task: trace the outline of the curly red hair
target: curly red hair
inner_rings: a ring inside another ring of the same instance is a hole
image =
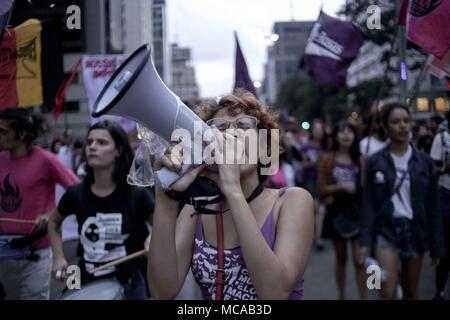
[[[220,110],[227,107],[231,116],[234,116],[242,112],[248,115],[256,117],[259,120],[258,129],[279,129],[279,125],[276,121],[276,116],[270,112],[268,107],[262,105],[253,94],[247,91],[239,89],[233,94],[223,96],[219,101],[209,100],[203,102],[194,110],[202,120],[206,121],[214,117],[215,114]]]
[[[194,111],[202,120],[206,121],[214,117],[215,114],[220,110],[224,108],[228,108],[228,112],[231,116],[235,116],[241,113],[255,117],[259,120],[258,129],[267,129],[267,154],[271,155],[271,146],[272,136],[271,129],[280,129],[280,128],[276,120],[277,116],[272,112],[269,111],[269,107],[263,106],[253,94],[245,90],[239,89],[233,94],[223,96],[219,101],[209,100],[202,102]],[[279,140],[280,136],[278,134],[278,145],[280,145]]]

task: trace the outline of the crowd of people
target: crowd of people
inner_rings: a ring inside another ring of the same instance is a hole
[[[301,130],[298,120],[292,116],[279,121],[251,94],[240,91],[216,101],[204,101],[197,109],[199,116],[212,128],[218,147],[215,157],[227,152],[231,142],[239,141],[239,130],[280,129],[279,169],[273,175],[261,176],[262,163],[234,164],[220,163],[214,171],[205,164],[193,168],[167,190],[128,185],[127,178],[134,156],[128,135],[113,121],[102,121],[90,126],[85,139],[74,139],[70,129],[47,150],[35,144],[42,128],[42,121],[25,109],[8,109],[0,113],[0,299],[49,299],[50,278],[65,282],[68,264],[63,242],[69,232],[76,243],[82,286],[106,279],[120,286],[126,299],[174,299],[180,291],[188,274],[192,274],[204,299],[308,299],[308,293],[304,291],[304,276],[312,250],[324,250],[324,239],[332,241],[335,254],[335,279],[340,299],[346,299],[346,267],[349,247],[360,298],[367,299],[367,265],[375,259],[383,272],[380,295],[384,299],[417,299],[419,278],[424,257],[428,252],[436,269],[436,299],[443,299],[450,263],[450,155],[449,112],[443,117],[436,115],[424,122],[413,121],[409,109],[398,103],[389,103],[362,123],[350,118],[332,125],[320,119],[312,121],[310,130]],[[200,208],[179,195],[189,194],[202,179],[208,180],[219,200]],[[154,170],[164,167],[174,171],[180,171],[183,161],[170,148],[153,164]],[[98,267],[144,249],[144,255],[109,268]],[[71,294],[65,286],[60,298]],[[246,148],[240,157],[247,158]]]

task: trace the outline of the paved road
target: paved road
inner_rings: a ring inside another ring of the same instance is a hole
[[[338,293],[335,280],[334,271],[334,253],[331,242],[326,242],[326,249],[320,252],[314,251],[311,256],[305,275],[305,299],[314,300],[331,300],[338,299]],[[419,299],[430,300],[434,293],[434,268],[432,268],[429,257],[425,257],[424,261],[419,286]],[[347,267],[347,299],[359,299],[359,294],[357,290],[354,273],[353,265],[348,260]],[[369,299],[377,299],[377,294],[375,289],[369,293]],[[450,283],[447,284],[447,297],[450,297]]]
[[[331,242],[325,242],[325,250],[318,252],[313,250],[305,275],[305,299],[312,300],[331,300],[338,299],[338,294],[335,282],[334,271],[334,253]],[[431,266],[428,256],[424,261],[419,288],[419,299],[430,300],[434,293],[434,270]],[[184,286],[177,298],[182,300],[189,299],[202,299],[197,285],[190,274]],[[348,260],[347,269],[347,299],[359,299],[354,276],[353,267]],[[65,250],[67,254],[68,263],[74,263],[75,259],[75,243],[65,243]],[[51,298],[55,300],[62,288],[61,284],[52,281],[51,288]],[[369,299],[376,299],[377,295],[376,291],[369,292]],[[450,297],[450,283],[447,284],[447,297]]]

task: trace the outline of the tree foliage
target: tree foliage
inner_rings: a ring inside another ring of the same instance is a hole
[[[379,95],[384,98],[392,94],[395,85],[390,78],[395,79],[399,71],[396,56],[398,52],[397,39],[397,8],[400,4],[400,0],[391,1],[387,0],[382,1],[364,0],[347,0],[338,13],[343,18],[354,23],[363,32],[365,41],[373,43],[378,46],[384,46],[388,48],[381,56],[379,62],[384,70],[390,73],[390,77],[383,76],[358,83],[355,87],[346,87],[339,90],[318,86],[308,75],[301,71],[288,78],[279,88],[276,106],[288,109],[290,114],[294,115],[301,119],[311,120],[316,117],[326,118],[330,121],[341,119],[353,111],[363,114],[367,114]],[[424,60],[424,54],[417,48],[408,43],[407,52],[407,65],[409,70],[419,69]],[[367,8],[374,4],[379,5],[381,9],[381,29],[369,29],[366,22],[369,15]],[[389,67],[387,63],[390,59]]]

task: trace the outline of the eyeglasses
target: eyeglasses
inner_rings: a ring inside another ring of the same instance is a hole
[[[231,123],[233,123],[235,128],[238,129],[246,130],[251,129],[256,129],[257,125],[258,125],[259,121],[256,117],[250,116],[242,116],[234,120],[228,120],[224,118],[215,118],[209,119],[206,123],[210,126],[215,125],[216,128],[220,131],[224,131],[230,128]]]

